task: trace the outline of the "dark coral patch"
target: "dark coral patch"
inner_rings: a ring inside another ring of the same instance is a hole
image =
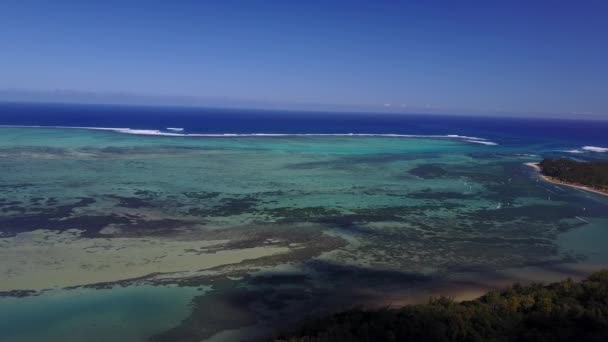
[[[440,178],[446,175],[447,171],[443,168],[435,164],[424,164],[411,169],[408,173],[414,176],[426,179]]]

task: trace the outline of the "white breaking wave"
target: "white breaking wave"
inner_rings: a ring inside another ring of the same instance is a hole
[[[472,143],[481,144],[489,146],[494,146],[498,145],[497,143],[489,141],[481,140],[475,140],[467,139],[463,139],[464,141]]]
[[[65,126],[1,125],[0,127],[11,128],[45,128],[68,129],[77,129],[96,130],[111,131],[119,133],[135,135],[178,137],[277,137],[384,137],[407,138],[430,138],[453,139],[471,143],[493,146],[499,145],[497,143],[489,141],[484,138],[456,135],[457,134],[441,135],[417,135],[403,134],[381,133],[176,133],[184,128],[165,128],[174,132],[164,132],[160,130],[148,129],[139,129],[108,127]]]
[[[487,140],[487,139],[476,137],[466,136],[451,134],[445,136],[451,138],[456,138],[470,140]]]
[[[590,152],[603,153],[608,152],[608,148],[606,147],[586,146],[584,146],[579,149],[563,150],[562,152],[570,153],[575,154],[582,154],[586,152]]]
[[[177,128],[171,127],[167,127],[166,130],[177,132],[183,132],[184,130],[184,128]]]
[[[608,152],[608,148],[606,147],[587,146],[586,146],[582,147],[582,150],[594,152],[605,153],[603,152]]]

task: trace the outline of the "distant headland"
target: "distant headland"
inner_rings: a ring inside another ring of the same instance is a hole
[[[558,159],[545,159],[538,163],[527,163],[525,164],[536,169],[541,175],[543,179],[550,182],[575,188],[608,196],[608,162],[579,162],[574,160],[563,158]]]

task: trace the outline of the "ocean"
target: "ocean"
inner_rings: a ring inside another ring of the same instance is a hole
[[[423,302],[430,296],[447,295],[464,300],[514,282],[551,281],[567,277],[580,278],[608,263],[604,246],[608,238],[608,197],[543,182],[534,170],[524,164],[548,157],[567,157],[582,160],[608,160],[608,121],[460,116],[300,112],[197,108],[3,103],[0,112],[0,341],[65,341],[68,336],[90,341],[227,341],[260,340],[308,315],[317,315],[358,305],[381,306]]]

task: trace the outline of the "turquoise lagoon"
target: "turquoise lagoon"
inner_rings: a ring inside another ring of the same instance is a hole
[[[0,303],[0,341],[50,340],[91,340],[157,341],[258,338],[305,314],[346,308],[358,304],[370,305],[424,301],[428,295],[474,293],[515,280],[540,281],[569,276],[578,277],[605,264],[608,257],[601,247],[608,239],[608,198],[540,181],[534,171],[523,164],[560,153],[537,146],[484,145],[463,138],[356,136],[173,137],[133,135],[101,130],[45,128],[0,128],[0,235],[3,281]]]
[[[204,294],[203,289],[159,286],[134,286],[124,288],[59,290],[51,291],[42,295],[22,298],[3,298],[0,306],[2,341],[47,341],[51,342],[68,341],[144,341],[160,331],[171,328],[178,324],[190,314],[190,303],[193,297]]]

